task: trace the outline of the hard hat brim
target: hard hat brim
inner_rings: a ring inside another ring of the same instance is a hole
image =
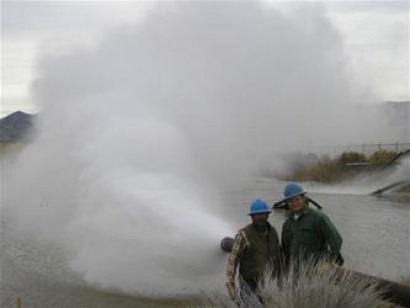
[[[249,212],[248,215],[261,214],[268,214],[273,212],[270,210],[261,210],[263,211],[259,211]]]
[[[282,199],[282,202],[286,202],[293,198],[295,198],[295,197],[304,195],[308,192],[305,190],[301,191],[303,192],[299,192],[286,197]]]

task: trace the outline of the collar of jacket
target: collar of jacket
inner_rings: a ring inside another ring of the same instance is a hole
[[[306,204],[304,209],[300,214],[298,219],[303,216],[310,215],[312,210],[309,206],[310,205]],[[293,220],[295,221],[294,213],[290,212],[289,217]]]
[[[271,225],[267,220],[267,230],[270,230],[272,226]],[[256,230],[257,230],[254,224],[252,223],[251,222],[252,227]]]

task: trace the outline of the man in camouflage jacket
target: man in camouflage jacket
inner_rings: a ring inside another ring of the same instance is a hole
[[[238,265],[239,267],[240,299],[245,306],[252,306],[252,301],[256,300],[261,302],[262,300],[258,292],[259,287],[267,275],[272,275],[274,279],[279,275],[281,263],[281,255],[277,231],[267,220],[271,210],[264,201],[257,199],[251,204],[251,208],[249,214],[252,219],[252,223],[238,231],[229,257],[227,272],[227,284],[231,299],[237,301],[235,278]]]

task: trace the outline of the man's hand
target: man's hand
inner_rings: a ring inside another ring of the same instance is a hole
[[[228,291],[230,298],[232,301],[236,301],[237,297],[236,299],[236,290],[235,283],[227,282],[226,285],[228,289]]]

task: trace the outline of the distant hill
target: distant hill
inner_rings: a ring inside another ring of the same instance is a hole
[[[1,119],[0,120],[0,143],[14,143],[27,141],[30,137],[34,127],[34,123],[35,115],[28,114],[20,111],[17,111]]]

